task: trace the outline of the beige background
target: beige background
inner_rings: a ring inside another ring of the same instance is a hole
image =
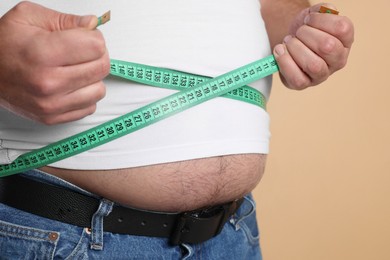
[[[261,228],[261,241],[264,260],[390,260],[390,85],[389,81],[390,71],[389,61],[390,53],[390,0],[380,0],[369,2],[360,0],[352,1],[342,0],[334,2],[343,15],[349,16],[354,23],[356,32],[355,41],[347,68],[335,74],[325,83],[320,86],[300,92],[289,90],[283,87],[277,76],[275,82],[268,109],[271,115],[271,151],[264,179],[254,192],[258,205],[258,217]]]

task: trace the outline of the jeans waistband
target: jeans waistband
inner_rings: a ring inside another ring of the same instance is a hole
[[[38,170],[27,172],[20,176],[12,176],[6,177],[0,182],[1,202],[28,212],[59,221],[83,227],[88,226],[92,217],[92,227],[98,227],[98,234],[102,234],[103,230],[116,233],[147,236],[168,237],[172,244],[187,243],[197,243],[205,241],[220,233],[225,223],[238,209],[243,202],[243,198],[228,203],[188,212],[176,213],[170,213],[154,212],[123,207],[103,198],[94,198],[91,193],[85,191],[72,184]],[[103,219],[105,219],[105,224],[103,229]],[[81,196],[80,192],[85,193]]]

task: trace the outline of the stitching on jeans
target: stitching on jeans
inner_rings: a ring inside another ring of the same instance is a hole
[[[41,241],[47,241],[49,240],[43,237],[35,236],[33,234],[27,235],[29,234],[20,234],[23,232],[34,232],[48,237],[49,234],[54,232],[58,234],[58,232],[46,230],[43,230],[27,227],[16,225],[7,222],[1,221],[0,222],[0,234],[9,235],[16,237],[23,238],[27,238],[32,240]]]
[[[45,231],[37,229],[26,227],[21,226],[12,224],[5,222],[1,221],[0,224],[6,228],[10,228],[18,230],[31,231],[44,234],[46,233],[50,233],[50,231]],[[9,231],[2,229],[0,230],[6,232],[4,233],[8,233],[12,234],[14,233],[16,234],[20,232],[17,232]]]
[[[238,225],[248,217],[254,213],[256,209],[256,204],[254,200],[253,202],[253,200],[246,197],[243,198],[247,201],[247,202],[251,204],[252,207],[248,213],[244,215],[239,216],[235,221],[235,225]]]
[[[86,243],[85,238],[90,235],[88,233],[87,235],[85,228],[84,228],[82,232],[79,240],[76,246],[71,253],[71,254],[66,257],[65,260],[72,259],[74,259],[78,254],[79,256],[79,252],[82,252],[84,243]]]

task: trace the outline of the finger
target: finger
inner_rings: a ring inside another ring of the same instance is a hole
[[[55,64],[58,65],[62,65],[62,66],[79,64],[95,60],[105,55],[107,51],[105,43],[104,38],[101,32],[97,30],[81,30],[77,29],[75,30],[70,30],[62,32],[57,32],[50,34],[48,41],[57,46],[53,51],[48,58],[52,61],[56,60],[56,56],[58,53],[57,59],[60,58],[62,64]]]
[[[65,31],[48,33],[44,32],[37,33],[35,40],[30,45],[25,54],[25,58],[29,63],[53,67],[60,66],[72,65],[89,62],[97,59],[103,56],[107,51],[104,39],[100,31],[96,30],[74,29]]]
[[[334,10],[336,10],[336,9],[333,5],[325,3],[321,3],[313,6],[311,6],[301,11],[297,16],[295,20],[291,25],[289,31],[290,35],[296,36],[294,35],[300,26],[304,25],[305,18],[307,18],[309,14],[316,13],[318,14],[319,13],[322,6],[324,6]],[[332,15],[335,16],[337,15]]]
[[[342,42],[335,37],[325,32],[309,26],[303,26],[298,29],[296,34],[296,38],[300,40],[303,44],[322,58],[326,62],[329,67],[330,71],[335,71],[345,66],[347,60],[348,52],[344,46]]]
[[[296,37],[287,36],[284,41],[288,52],[299,68],[307,75],[308,75],[311,80],[312,84],[317,84],[323,81],[328,77],[330,73],[327,65],[325,61],[304,44]]]
[[[274,51],[274,55],[278,64],[281,78],[285,85],[290,88],[300,90],[306,88],[311,85],[311,80],[301,69],[295,62],[288,52],[284,44],[280,44],[275,46]]]
[[[77,90],[68,94],[63,97],[64,103],[63,101],[62,107],[57,109],[60,113],[64,113],[87,108],[95,104],[99,101],[104,98],[106,93],[106,89],[104,83],[101,81],[85,87]]]
[[[110,72],[110,60],[107,52],[104,56],[97,60],[90,62],[76,65],[72,66],[66,66],[58,68],[58,74],[62,80],[60,84],[64,87],[63,92],[71,92],[76,90],[80,87],[77,86],[85,86],[103,80]]]
[[[26,79],[29,83],[29,88],[26,89],[31,95],[41,97],[47,97],[69,93],[81,88],[102,80],[110,73],[110,62],[108,54],[107,52],[104,56],[97,60],[81,64],[70,66],[51,67],[47,68],[35,67],[31,68]]]
[[[67,113],[62,114],[53,116],[42,117],[36,118],[34,119],[36,120],[47,125],[53,125],[71,122],[82,119],[92,114],[96,111],[97,105],[95,104],[89,107],[77,110],[71,111]]]
[[[354,30],[353,23],[346,17],[329,14],[310,13],[305,19],[305,24],[309,26],[313,27],[328,33],[339,39],[343,44],[347,48],[351,48],[354,40]]]
[[[81,16],[62,13],[56,11],[28,1],[23,1],[16,5],[8,14],[13,15],[15,20],[25,24],[36,26],[49,31],[58,31],[81,27],[91,29],[96,28],[98,22],[98,18],[93,15]]]
[[[62,117],[62,115],[71,113],[73,111],[84,110],[89,108],[94,105],[105,96],[105,85],[101,82],[97,82],[97,83],[90,85],[73,92],[69,93],[65,95],[59,95],[48,98],[41,98],[37,99],[33,107],[36,107],[33,114],[39,115],[41,119],[50,119],[50,121],[57,117]]]

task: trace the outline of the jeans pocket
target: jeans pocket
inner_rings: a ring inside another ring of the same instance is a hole
[[[24,260],[36,259],[43,260],[52,259],[55,251],[60,234],[57,232],[33,228],[20,225],[11,224],[11,223],[0,220],[0,260],[9,260],[13,259]]]
[[[237,231],[243,231],[250,244],[255,245],[259,245],[259,231],[257,223],[256,212],[256,204],[251,196],[246,196],[244,201],[240,208],[237,212],[233,218],[232,224],[234,225]]]

